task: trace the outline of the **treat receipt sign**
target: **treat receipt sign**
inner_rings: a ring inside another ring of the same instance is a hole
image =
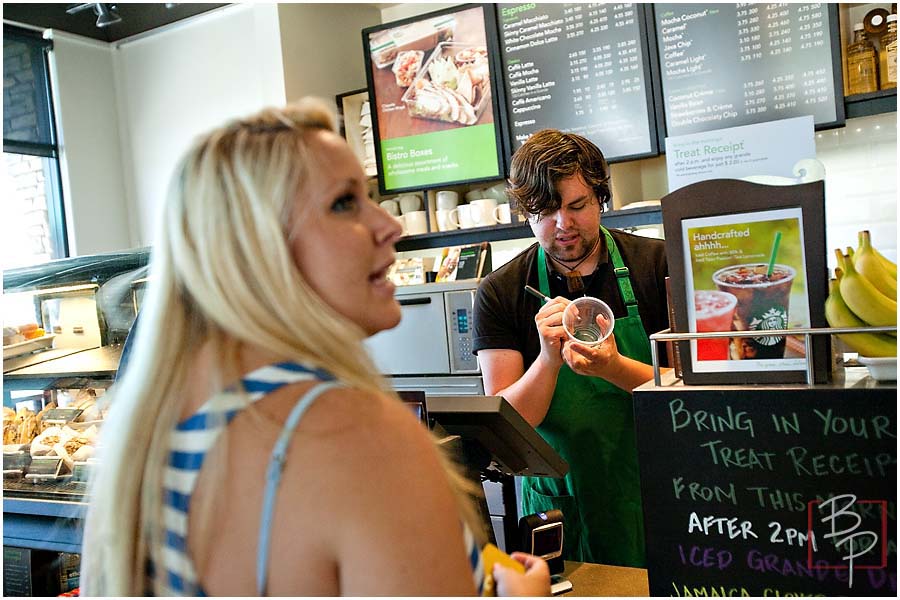
[[[801,208],[791,208],[682,220],[687,297],[695,300],[687,304],[690,331],[759,330],[760,337],[721,337],[691,342],[694,372],[781,370],[801,370],[805,368],[805,350],[802,342],[785,336],[766,336],[765,330],[810,327],[810,318],[806,290],[806,271]]]
[[[793,178],[793,166],[802,159],[815,158],[813,119],[810,115],[776,121],[671,137],[666,138],[667,167],[668,183],[670,192],[695,182],[712,179],[727,178],[737,179],[750,176],[779,176]]]
[[[646,532],[648,577],[652,596],[896,596],[896,388],[837,388],[736,386],[726,391],[720,388],[635,390],[635,417]]]

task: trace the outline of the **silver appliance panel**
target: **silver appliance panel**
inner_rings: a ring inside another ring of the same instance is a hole
[[[402,316],[400,324],[393,329],[381,332],[366,340],[365,345],[380,372],[386,375],[403,376],[479,375],[480,370],[476,356],[472,354],[472,308],[478,281],[473,281],[438,283],[399,287],[396,292],[397,301],[401,304]]]
[[[468,396],[472,395],[479,396],[484,395],[483,381],[480,375],[458,376],[406,377],[390,377],[390,383],[395,391],[424,391],[427,396]]]

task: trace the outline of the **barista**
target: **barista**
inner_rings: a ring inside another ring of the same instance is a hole
[[[584,137],[545,129],[534,134],[513,156],[508,193],[524,213],[538,242],[489,275],[478,288],[474,309],[474,349],[479,357],[486,393],[504,396],[568,462],[571,469],[564,479],[526,478],[523,483],[523,512],[527,514],[561,508],[565,519],[565,559],[637,567],[645,565],[643,527],[631,390],[653,377],[648,334],[668,327],[665,282],[667,267],[663,242],[601,227],[602,208],[610,200],[609,169],[601,151]],[[615,316],[614,333],[596,347],[569,341],[562,326],[562,312],[572,299],[585,295],[601,298],[612,308]],[[545,303],[524,291],[526,284],[553,298]]]

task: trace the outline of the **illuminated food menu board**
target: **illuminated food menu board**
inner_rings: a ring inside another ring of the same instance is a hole
[[[822,3],[792,4],[666,4],[655,4],[655,19],[667,135],[674,136],[812,114],[817,127],[842,125],[844,121],[843,105],[835,90],[842,91],[840,60],[836,36],[837,13],[835,6]]]
[[[557,4],[498,4],[499,34],[512,150],[517,149],[534,132],[543,128],[554,128],[583,135],[598,145],[608,160],[639,157],[657,153],[655,121],[647,109],[653,105],[650,93],[648,58],[642,4],[575,3]]]
[[[380,188],[383,193],[425,189],[458,182],[496,179],[503,176],[500,127],[496,115],[498,103],[494,79],[497,52],[493,8],[489,5],[467,5],[366,29],[362,31]]]

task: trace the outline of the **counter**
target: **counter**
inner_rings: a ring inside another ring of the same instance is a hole
[[[570,597],[604,596],[609,597],[644,597],[649,596],[649,591],[647,569],[603,565],[570,561],[565,561],[564,578],[570,580],[573,586],[572,590],[562,595]]]

